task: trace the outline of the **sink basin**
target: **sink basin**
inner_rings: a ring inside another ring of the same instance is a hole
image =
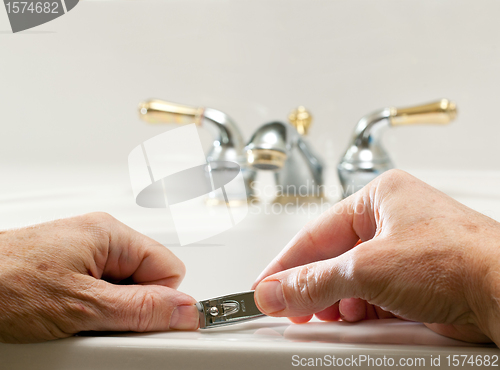
[[[315,321],[301,325],[291,324],[287,319],[265,318],[253,322],[227,327],[194,332],[136,333],[109,333],[80,336],[46,343],[23,345],[0,345],[0,368],[13,369],[147,369],[170,368],[194,369],[207,368],[289,368],[302,359],[335,356],[343,359],[353,356],[391,356],[396,362],[404,358],[424,358],[427,366],[438,357],[444,365],[447,356],[455,354],[500,356],[500,350],[494,346],[475,346],[439,336],[419,323],[391,320],[368,321],[352,324],[342,322],[326,323]],[[228,231],[197,243],[180,247],[169,210],[140,208],[135,204],[129,186],[127,169],[106,169],[100,172],[92,168],[73,170],[78,176],[58,176],[61,170],[33,169],[25,173],[16,168],[6,178],[18,179],[19,183],[0,184],[0,224],[3,229],[99,210],[107,212],[128,225],[156,239],[173,251],[186,265],[188,274],[179,288],[199,300],[247,290],[261,271],[307,221],[316,217],[320,212],[303,212],[296,210],[288,214],[265,211],[264,203],[252,210],[244,220]],[[452,172],[448,173],[415,171],[415,175],[444,191],[465,204],[500,221],[500,172],[478,173]],[[36,185],[29,186],[24,182],[37,178]]]

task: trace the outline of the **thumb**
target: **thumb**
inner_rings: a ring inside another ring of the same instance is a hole
[[[183,293],[168,287],[156,285],[131,285],[123,286],[111,284],[102,280],[97,280],[93,288],[96,298],[92,301],[95,314],[92,320],[86,322],[92,327],[83,330],[110,331],[134,331],[138,332],[155,331],[163,331],[171,329],[184,330],[196,330],[199,325],[199,316],[195,299]]]
[[[269,276],[258,284],[255,291],[255,300],[258,307],[263,313],[273,316],[298,317],[310,315],[321,311],[331,306],[341,299],[354,297],[366,299],[367,293],[362,291],[363,285],[355,268],[355,256],[361,246],[359,246],[335,258],[312,263],[287,270]],[[369,269],[375,267],[368,263]],[[366,241],[366,247],[371,243]],[[356,261],[357,266],[362,261]]]

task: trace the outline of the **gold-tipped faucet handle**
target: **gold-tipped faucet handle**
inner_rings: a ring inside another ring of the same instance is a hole
[[[140,102],[138,109],[140,118],[145,121],[153,124],[164,123],[188,124],[192,123],[201,124],[202,119],[204,112],[204,107],[193,107],[165,101],[154,99]]]
[[[303,106],[299,106],[299,107],[291,112],[288,117],[289,121],[297,130],[299,134],[303,135],[307,135],[310,126],[312,122],[312,116],[310,112]]]
[[[391,108],[390,123],[394,126],[402,125],[419,124],[425,123],[430,124],[445,124],[449,123],[456,118],[457,112],[456,104],[448,99],[442,99],[438,101],[418,106],[402,108]]]

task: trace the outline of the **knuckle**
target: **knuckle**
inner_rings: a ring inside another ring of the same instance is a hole
[[[309,308],[315,305],[320,297],[319,281],[316,273],[314,267],[308,265],[301,267],[295,279],[293,287],[296,294],[297,300],[297,304],[302,308]]]
[[[105,212],[93,212],[80,216],[82,217],[84,222],[91,224],[97,225],[102,224],[107,224],[112,222],[115,220],[114,217],[109,214]]]
[[[406,183],[412,176],[406,172],[402,170],[398,169],[392,169],[386,172],[384,172],[381,176],[381,180],[385,180],[395,184],[399,184],[400,185]]]
[[[172,273],[171,274],[168,278],[168,282],[167,286],[176,289],[181,283],[184,278],[186,273],[186,269],[184,264],[182,262],[177,266],[176,267],[176,271]]]
[[[185,264],[181,261],[179,259],[178,264],[178,272],[176,276],[180,283],[181,280],[185,277],[186,273],[186,268]]]
[[[79,217],[78,223],[78,227],[83,231],[88,234],[94,239],[99,241],[105,243],[109,241],[109,234],[110,224],[115,221],[114,217],[104,212],[95,212],[86,214]]]
[[[147,292],[142,292],[136,296],[138,307],[137,319],[136,321],[134,330],[140,332],[144,332],[148,331],[152,329],[154,325],[155,311],[159,304],[159,298],[158,294],[154,291],[145,291]]]
[[[373,181],[373,184],[370,188],[370,197],[374,199],[378,199],[378,201],[386,199],[391,195],[398,194],[400,195],[405,193],[409,190],[416,184],[419,182],[415,177],[404,171],[397,169],[392,169],[382,174]]]

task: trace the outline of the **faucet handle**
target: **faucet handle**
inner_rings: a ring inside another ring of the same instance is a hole
[[[141,119],[149,123],[157,124],[158,123],[169,123],[186,124],[195,123],[200,126],[204,113],[204,107],[195,107],[154,99],[140,102],[138,109],[139,113]]]
[[[389,118],[391,125],[395,126],[425,123],[430,124],[448,124],[456,118],[457,112],[456,104],[446,99],[442,99],[438,101],[417,106],[402,108],[390,108],[390,116]]]
[[[299,107],[291,112],[288,117],[289,121],[297,130],[299,134],[303,135],[307,135],[308,130],[312,122],[312,116],[310,112],[303,106],[299,106]]]

